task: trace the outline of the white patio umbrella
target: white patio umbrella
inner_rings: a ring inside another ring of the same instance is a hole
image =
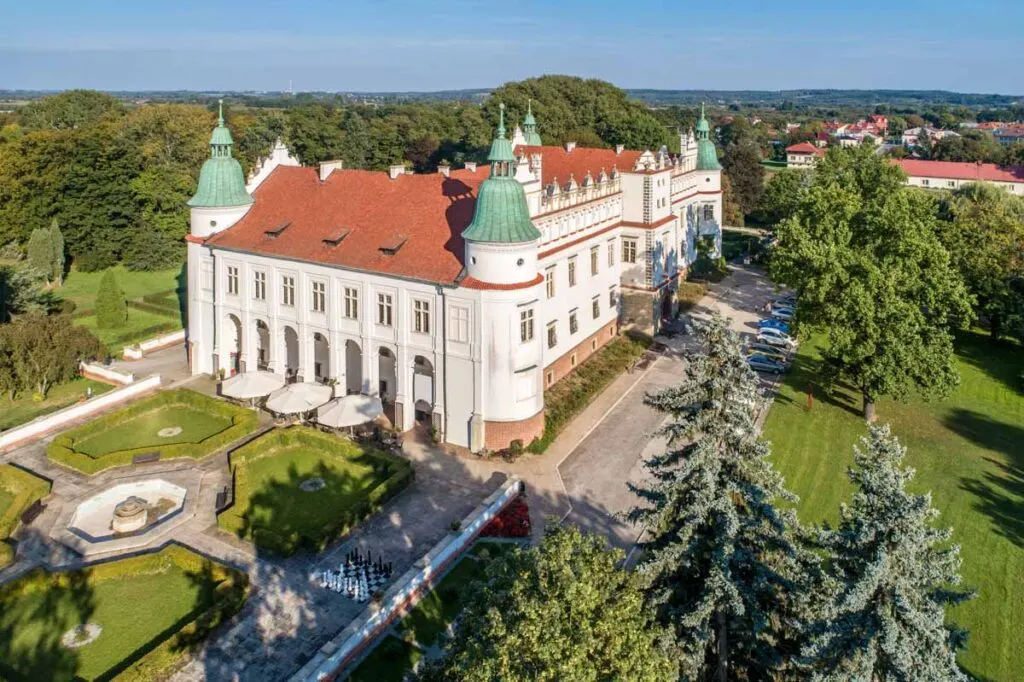
[[[354,427],[373,420],[383,414],[383,405],[378,397],[358,394],[353,394],[335,399],[318,409],[316,421],[322,425],[334,428]]]
[[[271,393],[265,404],[266,409],[279,414],[300,414],[312,411],[329,401],[334,391],[331,387],[310,383],[296,383],[291,384]]]
[[[237,399],[252,399],[264,397],[281,388],[284,384],[284,378],[266,371],[251,371],[237,374],[221,383],[221,393],[226,396]]]

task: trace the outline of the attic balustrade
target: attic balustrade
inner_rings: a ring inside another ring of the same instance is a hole
[[[603,182],[594,181],[590,186],[579,185],[574,189],[566,189],[565,186],[557,188],[557,192],[552,193],[550,186],[543,191],[541,198],[542,213],[552,212],[564,209],[602,197],[617,193],[621,190],[621,183],[619,178],[609,178]]]

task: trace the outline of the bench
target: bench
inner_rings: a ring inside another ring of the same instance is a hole
[[[37,500],[25,510],[20,517],[23,525],[29,525],[47,508],[43,505],[41,500]]]
[[[160,451],[154,451],[139,454],[134,456],[132,461],[134,466],[135,465],[155,462],[160,459]]]

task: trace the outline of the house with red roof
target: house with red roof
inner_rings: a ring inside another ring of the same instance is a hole
[[[893,159],[892,163],[900,167],[907,175],[907,185],[928,189],[953,191],[966,184],[979,182],[992,184],[1018,196],[1024,196],[1024,166],[1002,166],[986,163],[970,163],[908,159]]]
[[[404,432],[419,423],[433,428],[444,442],[475,451],[503,449],[518,440],[525,446],[544,432],[544,392],[629,326],[654,332],[675,310],[675,291],[703,241],[720,254],[721,169],[703,112],[694,132],[680,134],[681,153],[544,145],[530,105],[523,127],[506,136],[503,110],[485,165],[445,166],[432,173],[410,174],[401,163],[386,172],[346,169],[342,159],[307,168],[277,147],[245,183],[222,115],[210,139],[210,150],[192,200],[188,241],[188,354],[192,373],[221,376],[253,371],[271,372],[290,382],[315,382],[331,385],[338,400],[353,392],[379,397],[392,424]]]
[[[787,162],[787,168],[805,169],[814,167],[819,159],[825,157],[825,150],[809,142],[797,143],[786,148]]]

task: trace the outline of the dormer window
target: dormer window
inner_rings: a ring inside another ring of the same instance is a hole
[[[379,250],[386,255],[393,256],[397,254],[397,253],[407,241],[407,237],[399,235],[380,246]]]
[[[265,230],[265,235],[270,239],[275,239],[278,237],[290,226],[291,222],[290,221],[286,221],[275,227],[267,230]]]

